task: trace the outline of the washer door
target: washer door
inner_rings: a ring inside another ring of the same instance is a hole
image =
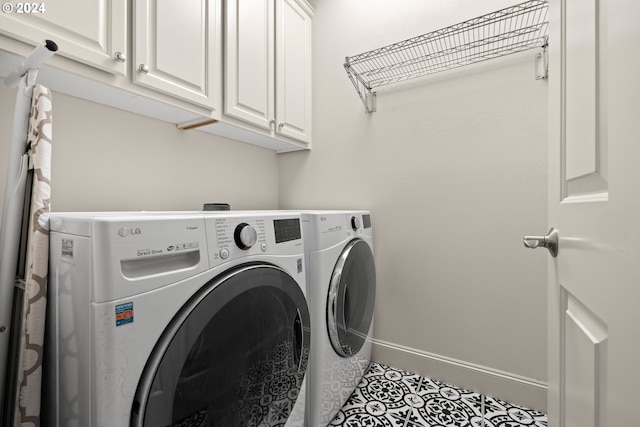
[[[291,414],[301,389],[307,365],[310,338],[308,309],[305,298],[297,282],[283,270],[271,265],[246,265],[212,280],[187,302],[165,330],[146,365],[137,389],[132,410],[131,426],[161,427],[170,426],[215,426],[283,425]]]
[[[376,281],[374,256],[369,246],[364,240],[357,239],[352,241],[345,247],[338,260],[334,269],[329,287],[327,321],[329,337],[335,351],[342,357],[349,357],[358,353],[365,342],[372,322],[375,298]]]

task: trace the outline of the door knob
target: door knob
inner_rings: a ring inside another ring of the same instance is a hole
[[[546,236],[524,236],[523,240],[524,246],[531,249],[535,249],[539,247],[547,248],[552,257],[556,257],[558,253],[558,232],[555,228],[551,228]]]

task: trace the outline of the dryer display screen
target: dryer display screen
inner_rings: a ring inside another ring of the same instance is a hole
[[[293,240],[297,240],[301,238],[301,233],[300,222],[298,218],[292,218],[290,219],[280,219],[274,220],[275,239],[276,243],[280,243],[289,241]]]
[[[371,228],[371,219],[369,214],[365,214],[362,216],[363,222],[363,228],[368,229],[366,228]]]

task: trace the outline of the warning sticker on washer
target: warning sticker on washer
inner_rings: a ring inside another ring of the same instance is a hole
[[[62,257],[71,258],[75,257],[74,256],[74,243],[72,239],[62,239],[61,246],[61,253]]]
[[[116,326],[121,326],[125,324],[132,323],[134,320],[134,311],[132,302],[120,304],[115,306],[115,314]]]

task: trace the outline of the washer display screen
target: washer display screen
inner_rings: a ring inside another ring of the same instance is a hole
[[[301,238],[301,233],[300,220],[297,218],[293,218],[289,219],[280,219],[274,220],[275,239],[276,243],[280,243],[293,240],[297,240]]]

